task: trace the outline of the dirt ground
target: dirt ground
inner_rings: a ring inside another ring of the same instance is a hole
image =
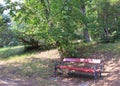
[[[103,73],[102,72],[102,77],[100,78],[99,79],[96,83],[94,83],[94,79],[90,77],[81,77],[75,76],[77,77],[73,76],[58,76],[55,78],[51,76],[50,77],[46,79],[46,81],[49,80],[58,84],[58,86],[120,86],[120,55],[117,55],[113,54],[110,51],[101,53],[100,52],[92,54],[91,57],[94,58],[101,58],[103,59],[105,64],[104,65],[104,69],[105,69]],[[16,75],[14,74],[15,70],[5,66],[4,64],[0,63],[0,86],[43,86],[34,81],[34,78],[24,77],[20,77],[22,76]],[[37,55],[35,56],[50,56],[47,58],[51,57],[55,57],[51,59],[59,58],[59,54],[57,50],[55,49],[56,50],[51,50],[44,52],[35,54]],[[56,85],[51,85],[54,86]]]
[[[107,52],[103,52],[105,53],[101,54],[104,58],[103,57],[105,64],[104,70],[105,69],[103,73],[103,79],[99,80],[96,84],[92,84],[92,86],[120,86],[120,55],[117,55],[113,54],[109,51]],[[100,56],[99,53],[98,55]]]

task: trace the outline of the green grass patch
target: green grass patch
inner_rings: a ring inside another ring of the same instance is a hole
[[[24,52],[24,46],[19,46],[15,47],[10,47],[4,48],[0,48],[0,59],[7,59],[11,56],[23,54]]]
[[[90,55],[91,54],[97,52],[105,52],[110,51],[115,54],[119,54],[120,52],[120,42],[116,42],[118,43],[106,43],[102,44],[92,43],[81,43],[74,46],[76,46],[77,54],[81,57],[89,57]]]
[[[100,51],[112,51],[114,53],[119,53],[120,51],[120,42],[116,43],[110,43],[104,44],[100,44],[95,47],[95,50]]]

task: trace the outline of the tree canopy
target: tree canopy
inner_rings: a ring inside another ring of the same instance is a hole
[[[120,34],[119,30],[120,16],[120,1],[118,0],[67,0],[31,0],[17,1],[5,0],[6,2],[6,9],[10,10],[9,14],[10,14],[12,22],[11,26],[12,30],[12,31],[19,40],[23,42],[23,44],[28,45],[35,47],[38,47],[42,45],[48,45],[58,47],[60,51],[65,52],[67,51],[65,50],[69,50],[70,52],[74,50],[74,46],[73,45],[74,41],[80,40],[84,42],[96,41],[99,42],[114,42],[119,40]],[[3,6],[0,12],[3,12]]]

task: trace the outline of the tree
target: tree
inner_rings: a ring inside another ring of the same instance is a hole
[[[119,26],[119,16],[116,17],[114,16],[119,14],[118,10],[120,9],[115,10],[116,8],[115,3],[115,5],[111,5],[108,1],[100,1],[92,0],[92,4],[89,0],[63,0],[25,0],[25,2],[10,2],[10,0],[7,0],[7,6],[9,10],[10,8],[10,14],[15,22],[16,27],[11,29],[16,33],[17,38],[19,38],[25,45],[29,45],[35,47],[39,47],[42,45],[52,45],[56,46],[59,50],[61,53],[71,52],[75,51],[73,41],[78,40],[78,39],[83,40],[83,36],[84,36],[84,40],[88,42],[90,41],[90,36],[97,39],[105,39],[107,42],[112,35],[112,39],[113,38],[117,36],[115,34],[118,36],[118,31],[115,33],[115,32]],[[113,8],[111,7],[115,7],[114,11],[115,12],[117,12],[117,13],[118,14],[113,14],[111,10],[109,10]],[[116,21],[116,25],[110,26],[111,21]],[[72,53],[68,55],[74,56],[73,53]]]
[[[85,20],[84,24],[83,35],[84,33],[84,38],[86,42],[90,42],[90,36],[88,30],[87,22]],[[81,0],[80,0],[81,4],[80,2],[80,9],[82,13],[84,16],[85,18],[86,16],[86,9],[85,5],[88,0],[87,1]]]
[[[102,1],[97,1],[96,6],[97,4],[97,6],[98,22],[97,20],[98,24],[98,28],[99,28],[97,32],[99,33],[99,37],[97,38],[100,38],[102,42],[112,42],[116,40],[117,38],[118,40],[118,37],[114,37],[119,33],[118,29],[119,31],[118,27],[119,28],[118,24],[119,20],[119,16],[118,15],[120,14],[119,9],[120,11],[119,4],[120,2],[119,1],[115,2],[114,3],[109,1],[110,0],[100,0]]]
[[[9,15],[5,15],[4,12],[6,7],[1,4],[0,5],[0,47],[6,46],[9,45],[13,38],[13,34],[14,35],[9,27],[10,27],[10,24],[11,20]]]

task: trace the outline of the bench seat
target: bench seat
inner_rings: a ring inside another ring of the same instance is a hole
[[[100,70],[98,70],[94,71],[94,69],[88,68],[80,68],[69,66],[57,66],[57,68],[66,69],[78,71],[90,73],[100,72]]]
[[[64,57],[63,62],[80,62],[93,64],[99,64],[103,61],[100,59],[90,59],[78,58],[65,58]]]

